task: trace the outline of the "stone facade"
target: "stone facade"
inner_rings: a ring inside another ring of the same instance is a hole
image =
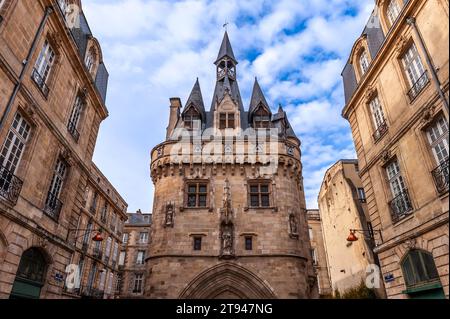
[[[86,287],[88,270],[94,262],[111,274],[114,269],[98,258],[93,257],[89,245],[94,232],[85,234],[81,231],[89,220],[93,220],[92,230],[103,228],[102,236],[114,238],[115,243],[119,241],[119,237],[111,227],[101,222],[98,215],[88,209],[86,196],[96,189],[110,205],[112,214],[118,222],[118,228],[126,218],[126,204],[93,163],[92,157],[100,124],[108,115],[104,100],[108,75],[101,56],[101,48],[90,32],[82,11],[74,10],[82,24],[70,24],[70,16],[59,7],[64,1],[15,1],[7,0],[1,2],[0,15],[0,120],[1,169],[0,180],[0,298],[78,298],[82,295],[101,297],[96,282],[102,277],[98,271],[93,273],[92,286]],[[82,289],[77,291],[65,289],[66,266],[79,261],[80,256],[85,256]],[[79,1],[65,1],[76,8],[82,9]],[[88,245],[83,247],[79,237],[86,235]]]
[[[339,290],[341,294],[350,289],[356,287],[362,282],[366,281],[368,265],[376,263],[372,250],[379,239],[378,234],[374,234],[374,240],[363,230],[371,230],[371,225],[368,219],[367,205],[361,181],[358,175],[358,160],[340,160],[329,169],[325,174],[318,197],[319,208],[322,221],[323,236],[333,293]],[[351,230],[359,230],[355,233],[359,240],[351,243],[346,240]],[[382,296],[382,286],[379,292]]]
[[[303,187],[300,142],[290,126],[282,107],[273,115],[256,80],[249,110],[244,110],[236,78],[236,61],[226,33],[217,61],[217,81],[210,112],[205,111],[198,80],[183,110],[179,98],[171,98],[171,109],[166,141],[155,147],[151,153],[151,174],[155,187],[152,232],[147,263],[146,298],[314,298],[318,296],[311,256]],[[256,128],[266,128],[258,131],[265,136],[255,144],[251,138],[244,139],[240,130]],[[178,139],[186,131],[216,137],[199,143],[198,138]],[[273,143],[266,143],[270,133],[275,138]],[[276,155],[266,157],[270,146]],[[266,165],[270,160],[275,170]],[[269,132],[267,128],[279,129],[275,132]],[[216,138],[228,134],[228,138]]]
[[[382,232],[383,242],[374,249],[380,260],[388,298],[449,298],[449,204],[448,133],[449,53],[447,47],[449,40],[449,2],[445,0],[425,1],[410,0],[406,1],[376,1],[376,12],[371,19],[370,26],[378,25],[378,32],[368,26],[360,39],[356,42],[347,66],[343,73],[346,95],[346,104],[342,114],[350,123],[359,162],[360,174],[367,197],[368,215],[373,228]]]
[[[147,257],[147,251],[151,238],[150,238],[152,218],[152,214],[143,214],[140,210],[135,213],[128,213],[128,219],[124,227],[123,238],[119,261],[119,267],[118,282],[116,291],[116,295],[120,298],[133,299],[144,298],[144,293],[146,277],[146,272],[145,259]]]
[[[317,279],[318,288],[319,296],[323,297],[327,297],[331,296],[332,292],[331,284],[328,269],[327,259],[324,241],[320,214],[319,210],[313,209],[309,209],[307,212],[307,220],[309,231],[309,236],[311,244],[311,251],[313,263]]]

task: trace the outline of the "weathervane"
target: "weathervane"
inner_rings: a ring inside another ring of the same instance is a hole
[[[227,28],[229,24],[227,21],[224,25],[223,23],[223,29],[224,27],[226,32],[227,30]]]

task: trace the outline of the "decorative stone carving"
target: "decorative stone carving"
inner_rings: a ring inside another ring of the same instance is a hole
[[[421,118],[422,124],[427,125],[432,121],[435,113],[435,108],[436,108],[434,104],[431,104],[423,110],[422,115],[422,120]]]
[[[396,51],[398,55],[402,54],[406,46],[408,41],[407,40],[403,35],[398,41],[396,45]]]
[[[386,163],[392,158],[391,153],[389,150],[384,150],[381,154],[381,160],[385,163]]]
[[[175,205],[171,203],[170,203],[166,205],[165,210],[165,221],[164,226],[167,227],[173,227],[174,225],[174,219],[175,209]]]
[[[224,191],[223,206],[221,210],[220,238],[221,240],[221,252],[220,254],[221,258],[234,258],[234,235],[233,212],[231,200],[231,190],[230,185],[228,179],[226,179],[224,187]]]
[[[366,101],[366,103],[370,103],[370,102],[374,97],[376,94],[376,88],[371,85],[369,85],[366,91],[366,97],[365,95]]]
[[[289,234],[291,238],[295,238],[297,239],[299,238],[298,227],[298,221],[297,217],[295,213],[291,213],[289,216],[289,226],[290,234]]]
[[[403,247],[407,250],[414,249],[416,248],[417,242],[416,238],[409,238],[411,239],[407,239],[403,244]]]

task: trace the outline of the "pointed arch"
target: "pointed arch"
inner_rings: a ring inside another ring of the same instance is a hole
[[[179,299],[212,299],[232,296],[243,299],[275,299],[276,297],[272,288],[251,271],[237,264],[226,262],[215,266],[204,271],[194,278],[181,293]]]

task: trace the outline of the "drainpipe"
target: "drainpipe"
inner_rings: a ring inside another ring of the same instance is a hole
[[[31,47],[25,60],[22,62],[23,66],[19,76],[18,82],[16,84],[13,91],[12,95],[11,95],[5,110],[0,120],[0,131],[2,130],[3,126],[8,115],[11,110],[13,104],[21,87],[26,73],[28,69],[29,63],[36,49],[37,43],[42,33],[49,16],[53,12],[53,8],[51,6],[47,6],[45,12],[45,14],[40,24],[37,32],[33,40]]]
[[[445,97],[445,95],[442,89],[441,84],[438,77],[437,72],[434,66],[433,65],[422,36],[416,25],[416,20],[414,17],[410,17],[406,19],[407,24],[413,28],[414,32],[419,40],[419,44],[421,48],[421,49],[424,53],[427,65],[431,72],[433,81],[440,97],[443,102],[445,107],[446,107],[447,113],[449,112],[449,103]]]

